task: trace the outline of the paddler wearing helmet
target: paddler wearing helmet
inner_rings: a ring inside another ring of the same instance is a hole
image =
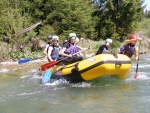
[[[55,35],[53,36],[52,37],[52,42],[50,46],[48,48],[48,60],[49,62],[56,61],[58,59],[61,48],[61,46],[60,48],[58,41],[59,43],[59,37]]]
[[[100,46],[97,52],[96,51],[96,55],[101,54],[105,54],[110,53],[110,46],[112,43],[112,39],[108,38],[107,38],[105,42],[105,44],[100,45]]]
[[[49,47],[51,45],[52,41],[52,35],[48,35],[47,40],[48,38],[48,41],[43,52],[47,57],[48,46]]]
[[[134,54],[137,65],[139,63],[138,58],[139,54],[138,56],[139,52],[138,54],[138,47],[136,45],[137,41],[142,41],[142,38],[138,38],[140,37],[138,36],[134,34],[132,36],[131,34],[128,40],[126,40],[126,44],[121,47],[120,50],[120,54],[124,54],[128,56],[130,59]]]
[[[64,64],[74,63],[75,62],[83,60],[83,57],[82,56],[74,55],[72,55],[76,53],[80,51],[78,50],[83,50],[88,48],[83,48],[77,45],[76,42],[76,37],[77,39],[76,33],[70,33],[68,36],[68,37],[67,41],[63,44],[61,52],[61,56],[64,57],[69,57],[67,59],[63,60]]]

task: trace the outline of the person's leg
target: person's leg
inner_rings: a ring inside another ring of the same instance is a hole
[[[72,60],[73,63],[78,61],[82,61],[83,59],[83,57],[81,56],[73,56],[73,62]]]
[[[68,58],[63,60],[62,62],[65,64],[68,64],[73,63],[78,61],[82,61],[83,59],[83,57],[81,56],[73,56],[72,58]]]
[[[64,60],[63,61],[64,64],[68,64],[72,63],[73,59],[74,58],[68,58]]]

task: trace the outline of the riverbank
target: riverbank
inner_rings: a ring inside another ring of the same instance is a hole
[[[85,57],[87,58],[92,56],[95,55],[96,51],[98,50],[99,46],[100,45],[106,42],[102,40],[98,41],[93,41],[88,39],[84,39],[84,40],[79,42],[79,45],[82,47],[88,47],[90,45],[92,48],[89,50],[83,52],[84,57]],[[140,54],[145,54],[150,53],[150,39],[148,38],[144,38],[140,45]],[[19,63],[17,61],[20,59],[14,59],[16,60],[6,57],[8,58],[1,57],[0,60],[0,66],[9,65],[14,65]],[[31,63],[42,62],[43,60],[46,61],[48,60],[45,58],[41,59],[35,60],[34,61],[30,61],[29,64]],[[119,47],[116,52],[117,53],[119,53]],[[2,46],[1,48],[0,46],[0,50],[3,50]],[[121,46],[125,43],[124,42],[120,44],[122,45]],[[137,46],[139,46],[139,43],[137,43]]]

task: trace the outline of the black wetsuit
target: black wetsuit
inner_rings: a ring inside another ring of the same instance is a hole
[[[104,51],[108,51],[108,46],[107,48],[106,44],[102,44],[104,45],[101,45],[95,55],[102,54]]]

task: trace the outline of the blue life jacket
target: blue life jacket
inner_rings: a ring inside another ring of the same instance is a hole
[[[131,58],[135,51],[136,45],[132,45],[131,43],[127,44],[122,46],[124,47],[120,48],[121,54],[124,54]]]
[[[54,48],[53,49],[51,53],[51,58],[53,59],[57,59],[59,56],[59,46],[55,45],[51,44],[53,45],[48,46],[50,47]]]
[[[68,42],[65,43],[68,43],[70,47],[66,48],[66,51],[65,49],[64,53],[69,55],[70,54],[74,54],[78,52],[79,51],[75,43],[73,44],[72,44]]]

